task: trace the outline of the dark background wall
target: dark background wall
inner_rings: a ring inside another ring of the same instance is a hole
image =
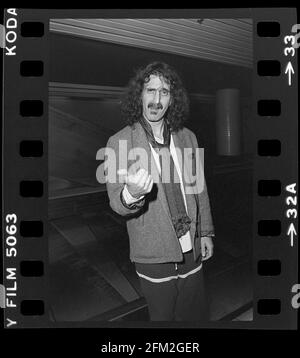
[[[205,93],[214,95],[216,90],[229,87],[240,88],[242,92],[242,96],[247,97],[251,95],[251,82],[252,70],[248,68],[213,62],[192,58],[142,49],[86,39],[51,33],[50,36],[50,81],[93,84],[96,85],[119,86],[126,86],[129,79],[133,74],[134,70],[156,60],[164,61],[175,67],[181,76],[186,87],[189,92]]]

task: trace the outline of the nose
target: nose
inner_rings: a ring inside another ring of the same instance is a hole
[[[153,98],[154,102],[154,103],[158,104],[160,101],[160,91],[156,90],[158,91],[155,91],[154,100]]]

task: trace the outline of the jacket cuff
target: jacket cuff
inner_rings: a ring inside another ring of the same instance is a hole
[[[124,200],[123,192],[125,187],[121,190],[120,195],[120,199],[122,204],[125,208],[130,209],[132,210],[143,206],[144,202],[144,196],[137,201],[133,203],[130,204],[126,203],[125,198]]]
[[[129,191],[127,186],[126,183],[123,189],[123,198],[127,205],[130,205],[138,202],[145,197],[143,195],[138,198],[133,197]]]
[[[215,235],[213,231],[209,231],[205,232],[201,232],[201,237],[214,237]]]

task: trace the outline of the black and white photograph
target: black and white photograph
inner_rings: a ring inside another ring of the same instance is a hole
[[[255,7],[250,3],[235,9],[228,4],[222,8],[203,3],[201,8],[125,8],[5,8],[0,28],[3,57],[2,134],[2,280],[0,284],[0,304],[4,336],[2,340],[8,351],[56,354],[64,350],[78,354],[124,353],[131,356],[141,353],[199,353],[203,355],[238,354],[245,350],[251,355],[291,350],[297,341],[298,311],[300,304],[300,287],[298,276],[298,75],[297,50],[300,45],[300,28],[295,7]]]
[[[210,322],[253,321],[253,163],[254,159],[252,97],[253,51],[253,22],[251,18],[189,18],[51,18],[49,24],[49,51],[48,156],[49,294],[50,321],[55,322],[112,322],[197,322],[204,327]],[[190,190],[185,168],[198,183]],[[150,162],[145,165],[141,155],[129,152],[139,148]]]

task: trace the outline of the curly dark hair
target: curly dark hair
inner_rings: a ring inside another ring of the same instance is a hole
[[[129,82],[127,90],[121,103],[121,108],[122,114],[127,124],[132,125],[136,122],[140,121],[142,114],[142,93],[145,83],[149,81],[151,75],[161,76],[170,86],[170,90],[172,101],[164,117],[169,125],[171,131],[176,131],[182,127],[189,114],[189,101],[187,93],[180,78],[174,69],[166,63],[160,62],[154,62],[138,70],[135,75]]]

